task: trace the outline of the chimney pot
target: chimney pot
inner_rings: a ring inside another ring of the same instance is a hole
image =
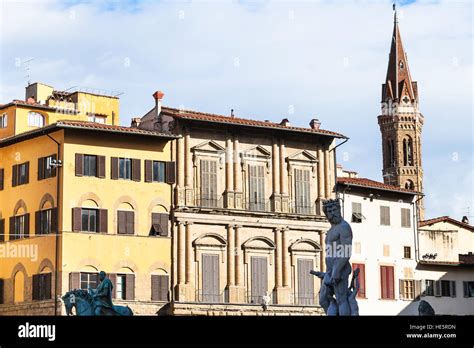
[[[30,98],[27,98],[26,102],[29,104],[35,104],[36,102],[34,98],[32,97],[28,97]]]
[[[315,130],[319,130],[320,129],[321,121],[320,123],[319,119],[312,119],[309,124],[311,129]]]
[[[288,119],[286,118],[284,118],[280,123],[280,125],[285,126],[290,126],[290,123]]]
[[[156,100],[160,100],[163,99],[164,95],[164,92],[160,91],[156,91],[153,95],[153,96]]]
[[[141,122],[141,118],[139,117],[135,117],[137,118],[132,118],[131,125],[132,128],[138,128]]]

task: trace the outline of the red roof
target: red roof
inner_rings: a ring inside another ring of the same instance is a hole
[[[437,223],[442,222],[448,222],[471,231],[474,231],[474,227],[469,224],[456,220],[448,216],[443,216],[439,217],[426,220],[420,221],[419,225],[420,227],[427,226]]]
[[[255,120],[207,113],[173,108],[167,107],[163,107],[161,111],[164,114],[177,118],[191,120],[197,120],[218,123],[233,124],[247,126],[270,128],[277,129],[307,133],[327,135],[340,138],[346,138],[345,136],[339,133],[321,129],[316,129],[300,127],[285,126],[278,123]]]
[[[350,185],[362,187],[379,189],[384,190],[393,191],[412,194],[420,194],[419,192],[412,190],[401,188],[397,186],[391,185],[365,178],[338,177],[336,181],[340,184]]]
[[[56,123],[51,125],[56,125],[62,128],[88,129],[93,130],[98,130],[127,133],[147,135],[156,135],[175,138],[175,136],[154,131],[140,129],[138,128],[121,126],[104,124],[86,121],[65,120],[61,120]]]

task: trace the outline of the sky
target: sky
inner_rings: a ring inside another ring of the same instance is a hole
[[[380,111],[381,85],[385,79],[393,25],[392,1],[345,1],[114,1],[0,0],[0,103],[23,98],[28,75],[31,82],[41,81],[61,91],[76,86],[121,92],[121,124],[129,126],[132,117],[142,117],[154,104],[152,93],[159,89],[165,93],[164,105],[227,115],[232,108],[237,116],[278,122],[287,117],[293,125],[306,127],[312,118],[320,119],[322,128],[343,133],[351,139],[338,149],[338,162],[347,169],[357,171],[360,176],[382,181],[381,137],[377,122]],[[421,111],[425,118],[422,140],[426,218],[448,215],[458,219],[467,214],[474,222],[473,147],[473,5],[470,0],[450,1],[406,1],[398,1],[399,23],[412,77],[418,84]]]

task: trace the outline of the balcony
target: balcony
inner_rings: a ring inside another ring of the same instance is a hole
[[[202,196],[197,196],[195,200],[195,205],[200,207],[207,208],[224,208],[224,198],[221,194],[221,196],[213,195],[204,195]]]

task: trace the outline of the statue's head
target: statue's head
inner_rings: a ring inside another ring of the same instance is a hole
[[[338,199],[330,199],[323,201],[323,211],[330,223],[334,225],[338,224],[342,221],[341,208],[340,203]]]
[[[102,281],[106,278],[106,273],[104,271],[100,271],[99,276],[99,280]]]

